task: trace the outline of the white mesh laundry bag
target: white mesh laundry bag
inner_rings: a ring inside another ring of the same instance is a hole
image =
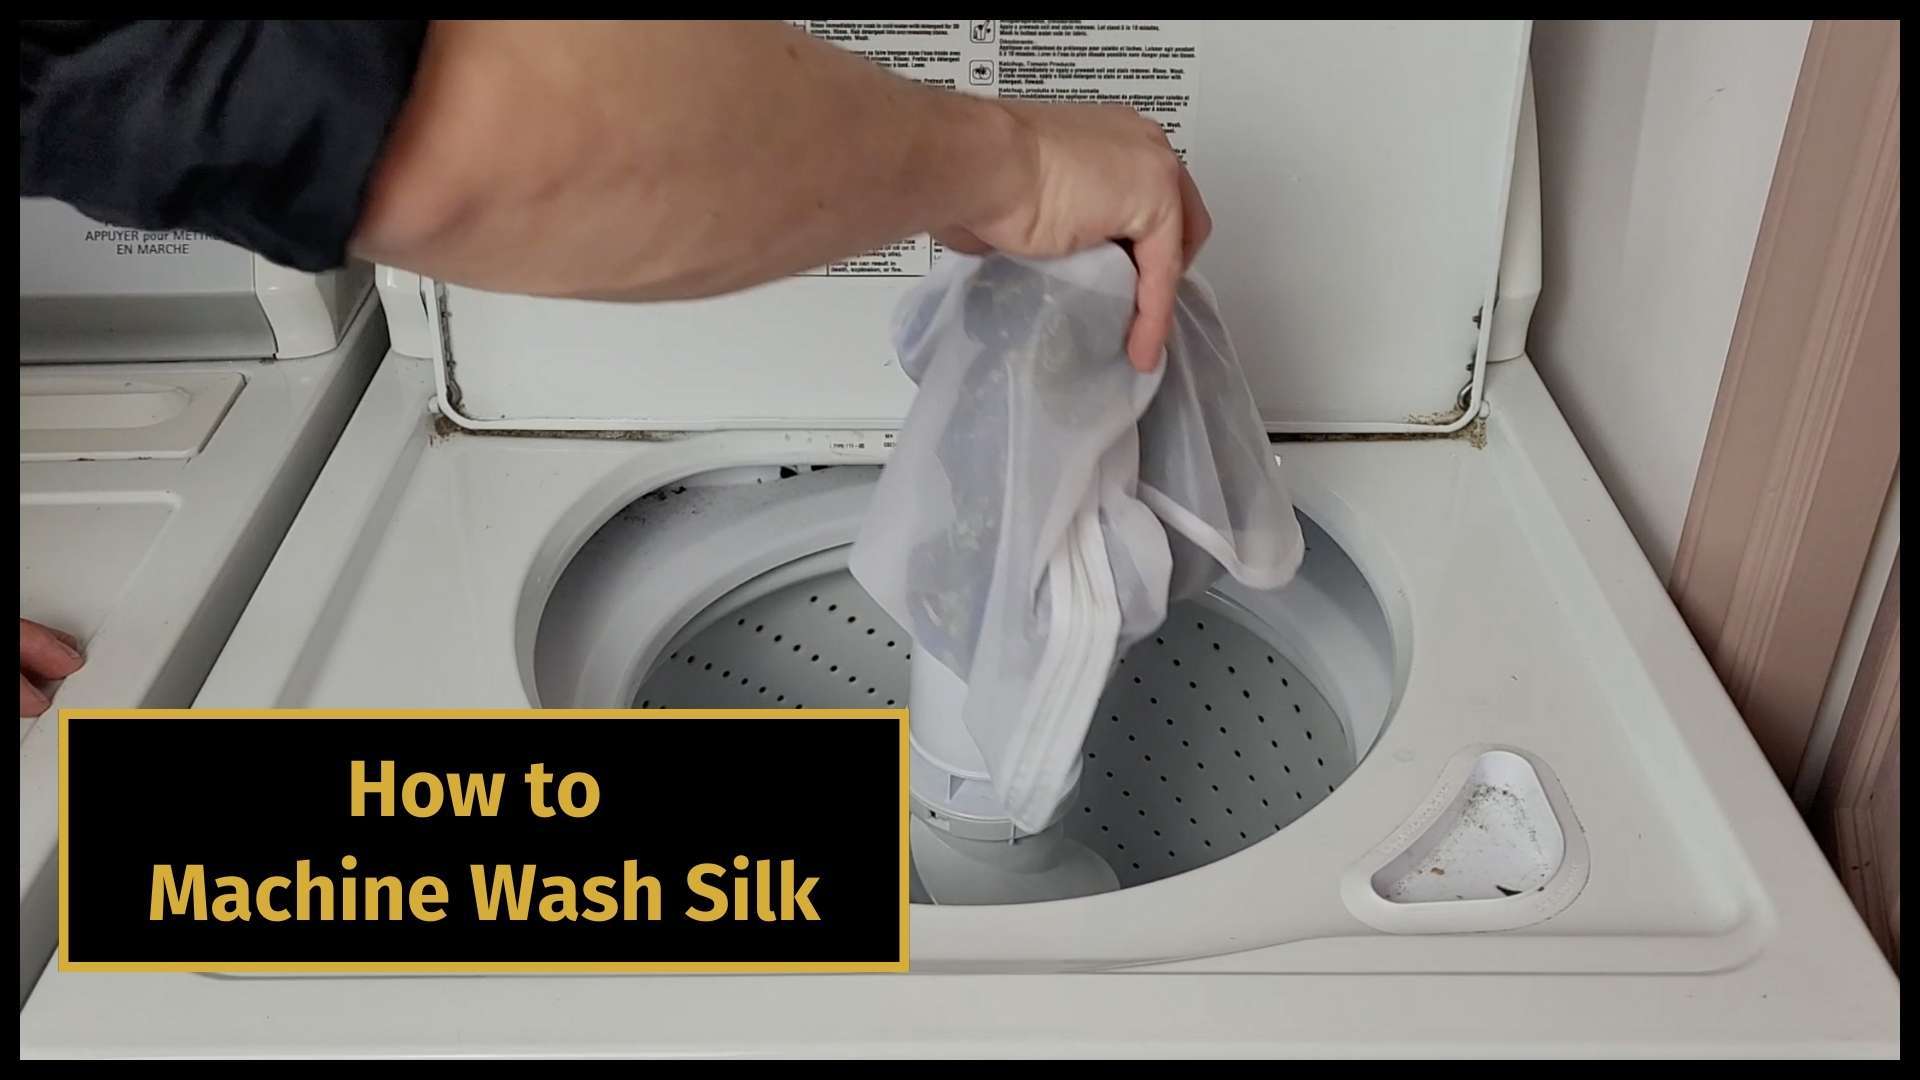
[[[1036,833],[1057,821],[1076,782],[1086,730],[1119,654],[1162,623],[1170,600],[1199,592],[1225,572],[1253,588],[1279,588],[1296,572],[1305,545],[1285,484],[1209,289],[1195,274],[1183,280],[1164,364],[1150,375],[1127,364],[1123,346],[1134,309],[1136,273],[1127,253],[1111,243],[1062,260],[950,256],[900,304],[892,334],[903,369],[920,387],[851,555],[852,574],[925,653],[967,681],[963,721],[1015,826]]]

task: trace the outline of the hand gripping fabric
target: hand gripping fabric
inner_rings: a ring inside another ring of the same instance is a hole
[[[1036,833],[1058,820],[1077,781],[1086,729],[1119,654],[1162,624],[1169,602],[1201,591],[1225,573],[1254,588],[1280,588],[1298,569],[1305,545],[1288,491],[1209,287],[1195,274],[1183,280],[1164,361],[1153,374],[1140,374],[1125,361],[1124,342],[1133,315],[1136,272],[1121,248],[1108,244],[1062,260],[950,255],[898,308],[892,334],[902,368],[920,387],[853,550],[851,572],[924,651],[968,683],[961,718],[1014,825]]]

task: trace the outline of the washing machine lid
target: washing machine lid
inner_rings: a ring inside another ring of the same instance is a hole
[[[1158,118],[1187,159],[1216,223],[1198,267],[1214,287],[1264,418],[1272,431],[1369,431],[1452,423],[1475,362],[1486,353],[1515,150],[1530,27],[1525,21],[1387,22],[807,21],[809,32],[929,79],[1005,96],[1124,100]],[[617,304],[507,296],[426,281],[420,287],[443,412],[475,430],[686,431],[734,427],[888,430],[903,421],[914,387],[898,369],[887,335],[892,308],[942,254],[925,236],[732,296],[688,302]]]
[[[287,359],[316,355],[335,349],[360,303],[371,291],[372,267],[364,262],[317,275],[280,267],[237,246],[188,230],[145,231],[104,224],[50,198],[20,199],[20,359],[23,364],[187,360]]]

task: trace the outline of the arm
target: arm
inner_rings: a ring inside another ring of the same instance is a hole
[[[647,300],[704,296],[745,288],[927,230],[960,250],[1058,256],[1112,239],[1130,240],[1141,271],[1140,312],[1128,349],[1138,367],[1152,368],[1167,333],[1177,279],[1210,226],[1198,196],[1157,125],[1129,110],[1002,103],[920,86],[781,23],[500,24],[434,23],[413,87],[375,176],[353,248],[369,258],[496,291],[607,299]]]
[[[432,27],[411,95],[376,173],[353,247],[373,259],[410,262],[433,276],[484,281],[507,291],[614,299],[673,299],[729,292],[954,222],[1005,196],[1031,154],[1010,114],[917,85],[778,23],[506,24],[452,22]]]
[[[407,96],[428,24],[418,21],[143,20],[23,20],[20,24],[20,195],[55,197],[107,223],[152,230],[191,229],[234,243],[296,270],[322,271],[344,263],[347,237],[359,216],[365,187],[392,120]]]
[[[780,23],[445,23],[257,21],[22,22],[21,194],[60,197],[93,217],[138,228],[196,228],[302,270],[330,269],[351,253],[478,288],[544,295],[639,300],[711,295],[757,284],[925,230],[960,250],[1060,256],[1111,239],[1130,240],[1140,270],[1139,313],[1128,348],[1137,366],[1151,368],[1170,324],[1175,282],[1211,227],[1197,194],[1157,126],[1127,109],[989,102],[919,86]]]

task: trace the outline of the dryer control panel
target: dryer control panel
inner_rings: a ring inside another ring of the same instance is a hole
[[[21,363],[288,358],[316,355],[332,350],[371,286],[371,267],[362,263],[319,275],[283,268],[231,244],[189,230],[151,231],[112,226],[90,219],[65,204],[49,199],[20,199]]]

